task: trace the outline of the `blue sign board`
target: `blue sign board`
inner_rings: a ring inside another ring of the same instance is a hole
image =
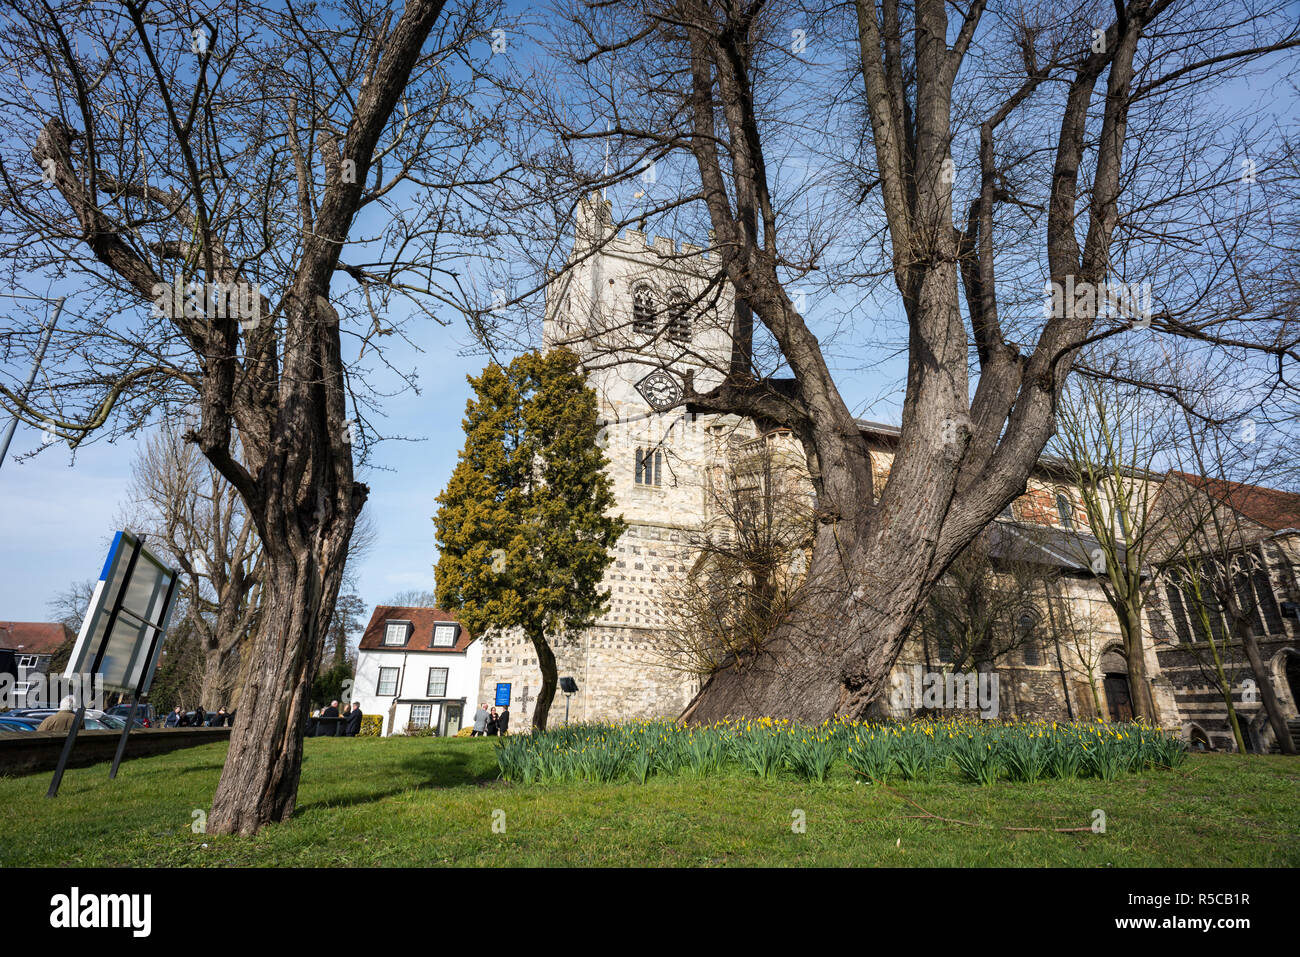
[[[494,704],[499,707],[504,706],[508,707],[510,705],[511,689],[511,683],[498,683],[496,686],[496,695]]]

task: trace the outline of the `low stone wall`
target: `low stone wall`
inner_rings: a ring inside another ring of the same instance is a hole
[[[57,732],[0,732],[0,775],[16,775],[52,771],[56,766],[67,735]],[[172,728],[134,729],[129,736],[123,758],[124,763],[134,758],[162,753],[228,739],[231,728]],[[78,735],[67,767],[81,767],[113,760],[120,737],[119,730],[83,730]]]

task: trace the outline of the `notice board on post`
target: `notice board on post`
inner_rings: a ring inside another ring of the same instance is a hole
[[[102,688],[127,693],[146,692],[150,687],[177,594],[176,572],[147,549],[138,537],[127,531],[117,531],[66,669],[66,675],[95,672],[102,675]]]

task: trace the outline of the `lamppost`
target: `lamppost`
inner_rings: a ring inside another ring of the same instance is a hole
[[[565,725],[567,726],[569,722],[569,706],[572,695],[579,690],[575,680],[571,677],[562,677],[559,682],[561,691],[566,695],[566,710]]]

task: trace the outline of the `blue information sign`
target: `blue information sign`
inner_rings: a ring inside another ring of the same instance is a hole
[[[496,686],[496,696],[494,704],[499,707],[504,706],[509,706],[511,694],[511,683],[498,683]]]

